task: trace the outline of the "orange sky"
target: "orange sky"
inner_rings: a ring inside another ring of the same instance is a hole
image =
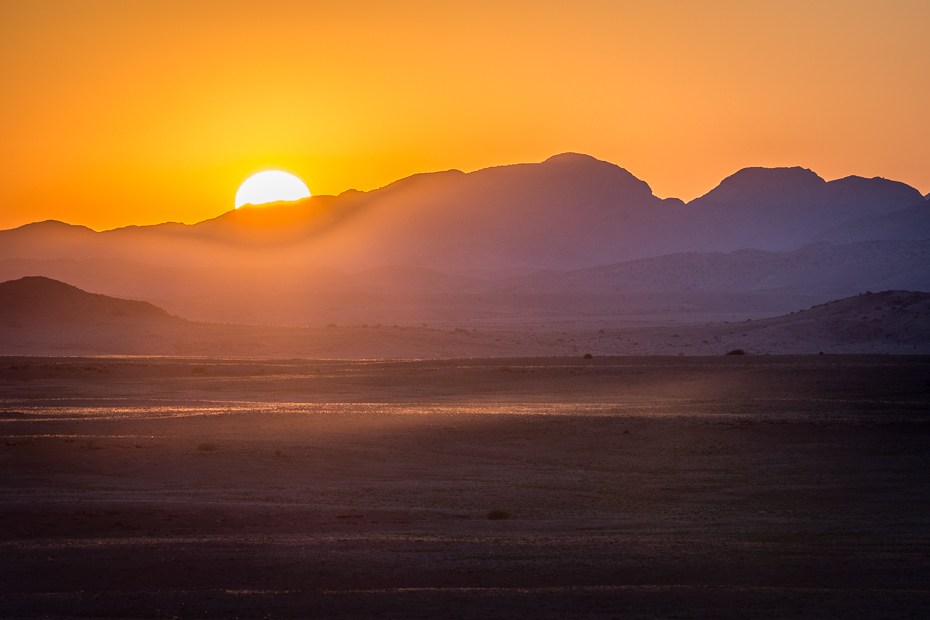
[[[374,188],[416,172],[456,168],[468,171],[493,165],[540,160],[558,152],[577,151],[619,164],[650,184],[658,196],[696,197],[742,166],[803,165],[829,179],[852,174],[893,178],[930,192],[930,44],[930,3],[925,0],[843,1],[676,1],[378,2],[96,1],[50,2],[0,2],[0,229],[48,218],[102,228],[167,221],[195,222],[231,210],[238,185],[253,172],[270,168],[294,172],[317,194]]]

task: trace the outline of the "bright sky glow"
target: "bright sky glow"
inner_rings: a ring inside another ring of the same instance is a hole
[[[247,204],[257,205],[279,201],[293,201],[312,196],[309,189],[298,177],[281,171],[264,171],[251,176],[240,186],[235,198],[235,209]]]
[[[577,0],[430,2],[422,0],[314,2],[303,0],[93,0],[0,1],[0,230],[51,218],[99,230],[172,221],[194,224],[228,211],[237,188],[248,175],[272,165],[299,175],[319,196],[377,189],[414,173],[542,161],[561,152],[584,153],[621,166],[649,184],[657,196],[691,200],[713,189],[722,179],[747,166],[804,166],[828,180],[854,175],[895,179],[929,193],[930,87],[930,0]]]

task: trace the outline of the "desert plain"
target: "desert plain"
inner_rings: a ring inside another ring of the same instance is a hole
[[[930,599],[930,356],[818,355],[559,357],[385,361],[272,360],[153,357],[3,357],[0,367],[0,615],[27,618],[522,618],[900,618],[925,616]]]

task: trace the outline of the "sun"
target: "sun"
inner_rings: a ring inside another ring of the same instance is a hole
[[[242,183],[237,192],[235,199],[235,209],[247,204],[256,205],[279,201],[292,201],[310,197],[311,193],[302,180],[292,174],[275,170],[271,170],[255,174]]]

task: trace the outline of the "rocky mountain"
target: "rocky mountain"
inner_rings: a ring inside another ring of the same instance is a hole
[[[689,203],[694,225],[704,225],[703,238],[715,250],[729,251],[746,248],[777,251],[792,250],[819,239],[832,239],[830,231],[869,218],[880,218],[917,205],[930,225],[930,213],[917,190],[902,183],[879,178],[868,179],[853,176],[827,182],[809,169],[796,168],[746,168],[727,178],[709,193]],[[885,236],[873,236],[873,231],[865,229],[858,235],[846,235],[845,242],[889,238]]]
[[[44,222],[0,232],[0,258],[120,258],[158,265],[313,265],[348,271],[395,265],[423,267],[446,273],[497,279],[542,270],[570,270],[689,251],[728,252],[742,248],[789,252],[817,240],[841,240],[846,243],[875,239],[918,238],[930,225],[930,207],[916,189],[893,181],[852,177],[829,182],[803,168],[743,169],[725,180],[709,193],[687,204],[675,199],[658,199],[646,183],[618,166],[583,155],[561,154],[540,163],[496,167],[469,173],[454,171],[415,175],[374,191],[315,197],[298,202],[240,209],[194,225],[166,224],[98,232],[57,222]]]

